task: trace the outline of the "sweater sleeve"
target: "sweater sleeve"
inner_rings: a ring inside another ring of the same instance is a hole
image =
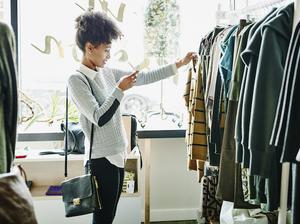
[[[68,81],[68,87],[70,91],[72,99],[81,114],[82,114],[89,120],[95,124],[95,125],[102,126],[110,120],[119,106],[124,94],[120,89],[116,87],[111,93],[109,97],[106,98],[104,102],[100,104],[91,92],[90,86],[85,82],[81,76],[77,75],[72,75]]]
[[[136,83],[137,86],[144,85],[156,82],[167,78],[176,74],[178,73],[177,68],[175,64],[170,64],[165,66],[146,72],[140,72],[137,74],[137,78]],[[116,82],[118,82],[121,78],[122,77],[126,75],[128,75],[133,72],[131,71],[124,71],[116,69],[112,69]]]

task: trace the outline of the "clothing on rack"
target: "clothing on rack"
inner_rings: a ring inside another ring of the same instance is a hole
[[[271,165],[276,152],[269,149],[269,143],[275,116],[283,74],[290,38],[292,34],[293,4],[289,4],[289,5],[279,10],[273,18],[261,26],[261,45],[259,50],[259,54],[253,89],[253,95],[251,107],[249,134],[249,148],[251,156],[250,167],[250,174],[263,176],[264,177],[270,177],[272,171],[269,162]]]
[[[37,223],[34,211],[32,198],[26,183],[27,180],[25,172],[21,167],[13,164],[15,156],[15,150],[17,129],[18,107],[17,71],[16,66],[16,49],[14,32],[10,26],[0,21],[0,103],[0,182],[0,196],[1,200],[0,213],[0,223],[16,223],[33,224]]]
[[[188,110],[189,118],[189,127],[186,133],[186,139],[188,150],[189,159],[188,160],[188,170],[197,170],[199,178],[199,183],[204,173],[204,164],[206,160],[207,154],[206,124],[206,117],[204,103],[204,94],[202,90],[203,88],[201,68],[198,69],[198,74],[195,66],[189,70],[188,79],[186,86],[185,95],[185,103]]]
[[[199,212],[200,218],[199,223],[211,223],[215,221],[218,222],[219,220],[219,216],[222,204],[222,201],[217,199],[215,196],[217,187],[218,179],[218,168],[216,167],[209,166],[209,164],[205,162],[204,172],[204,176],[202,176],[200,184],[200,207]]]
[[[294,9],[294,3],[277,8],[273,8],[265,17],[256,22],[241,20],[239,25],[226,26],[222,27],[218,26],[201,40],[199,50],[199,71],[202,77],[202,87],[193,89],[194,96],[199,91],[204,92],[204,107],[206,123],[207,151],[206,161],[211,166],[218,167],[216,198],[222,200],[233,202],[234,209],[241,209],[261,208],[266,212],[275,211],[279,208],[281,172],[281,162],[296,162],[296,158],[300,145],[300,140],[297,136],[300,131],[300,111],[296,97],[300,88],[298,79],[300,59],[299,53],[300,35],[298,26],[292,37],[292,29]],[[293,186],[298,186],[298,177],[296,167],[293,178]],[[292,196],[292,205],[294,209],[299,206]],[[297,195],[296,189],[292,194]],[[270,215],[273,219],[277,215]]]
[[[292,195],[288,195],[292,197],[292,223],[299,223],[300,217],[298,210],[299,206],[300,206],[298,198],[299,186],[299,162],[296,161],[296,156],[298,152],[300,144],[299,137],[298,138],[300,124],[299,107],[299,103],[297,99],[299,93],[300,55],[300,23],[298,23],[293,34],[289,47],[284,74],[279,99],[279,103],[277,106],[277,111],[273,128],[271,143],[276,150],[280,152],[282,147],[281,162],[292,162],[292,185],[291,189]]]
[[[252,95],[252,91],[254,83],[254,77],[256,73],[258,56],[259,54],[259,50],[261,42],[260,27],[262,23],[268,20],[276,13],[275,10],[269,13],[266,17],[259,21],[254,24],[250,31],[247,45],[246,49],[241,53],[241,57],[246,67],[244,73],[245,73],[243,77],[244,87],[240,94],[239,102],[241,113],[240,117],[238,116],[241,120],[241,136],[237,136],[237,142],[239,139],[241,144],[243,148],[243,165],[245,168],[249,168],[249,160],[250,154],[248,146],[248,141],[250,117],[251,111]]]
[[[1,76],[0,91],[1,96],[0,103],[0,168],[0,173],[5,173],[9,172],[15,155],[16,134],[17,130],[18,99],[17,81],[16,58],[16,54],[15,37],[13,32],[11,28],[6,23],[0,22],[0,78]]]

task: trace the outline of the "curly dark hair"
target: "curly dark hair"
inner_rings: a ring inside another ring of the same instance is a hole
[[[85,53],[85,45],[88,41],[95,46],[98,46],[103,43],[107,44],[111,43],[111,41],[121,37],[122,33],[114,22],[104,13],[91,11],[87,11],[81,15],[76,18],[76,41],[77,46]]]

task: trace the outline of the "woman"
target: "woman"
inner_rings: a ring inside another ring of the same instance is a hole
[[[80,123],[87,139],[90,140],[91,128],[92,122],[94,125],[94,133],[92,153],[91,173],[95,175],[100,186],[99,193],[103,208],[93,213],[93,223],[107,224],[112,223],[115,216],[117,206],[121,192],[124,176],[125,154],[125,150],[127,146],[127,140],[119,106],[126,90],[136,85],[143,85],[155,82],[176,74],[178,68],[189,63],[192,59],[196,57],[196,53],[189,53],[182,59],[174,63],[150,72],[126,72],[115,69],[106,68],[105,65],[110,56],[111,41],[121,37],[121,32],[112,20],[102,13],[89,11],[84,13],[76,19],[76,44],[82,50],[83,54],[82,60],[79,68],[76,73],[69,78],[68,85],[72,99],[76,105],[80,113]],[[89,152],[86,150],[85,155],[87,160]],[[86,144],[86,149],[89,149],[88,144]]]

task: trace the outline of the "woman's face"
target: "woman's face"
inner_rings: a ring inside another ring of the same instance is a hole
[[[109,44],[101,43],[101,44],[96,47],[95,48],[92,44],[89,48],[87,54],[86,52],[86,56],[92,65],[95,66],[103,68],[110,57],[110,54],[111,44]]]

